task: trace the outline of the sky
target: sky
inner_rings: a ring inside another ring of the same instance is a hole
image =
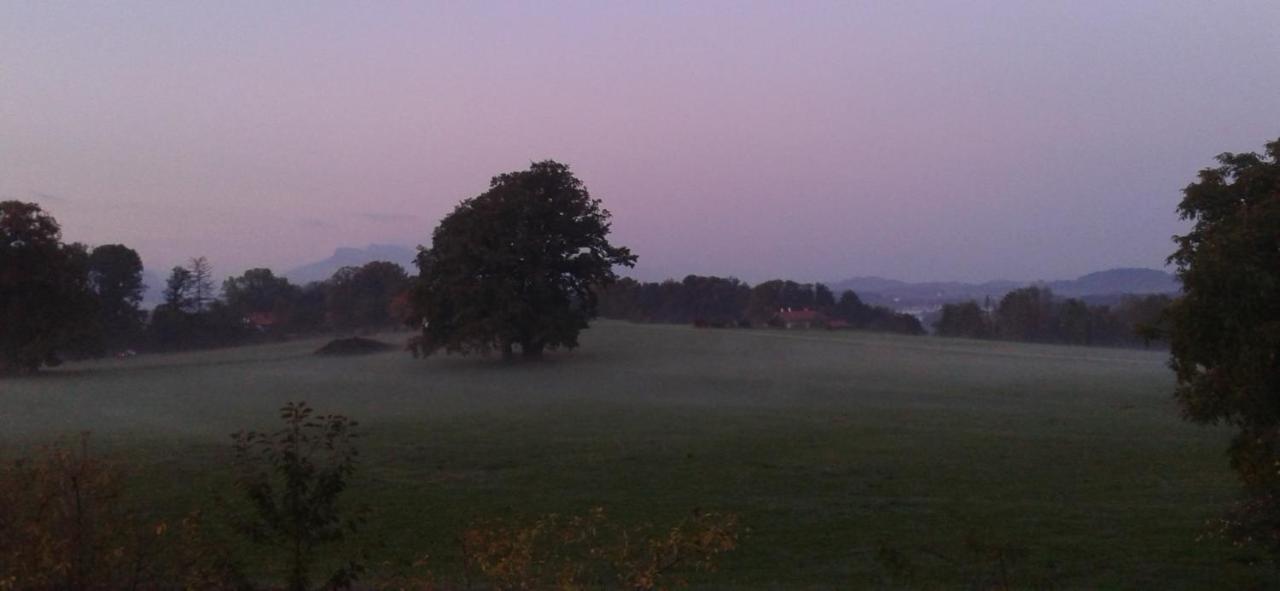
[[[59,218],[67,241],[132,245],[157,274],[196,255],[207,256],[222,275],[261,265],[281,271],[328,256],[338,246],[428,243],[433,226],[461,200],[484,192],[491,177],[549,157],[567,163],[614,215],[612,239],[640,255],[639,276],[732,275],[754,282],[773,277],[826,281],[869,274],[909,280],[1059,279],[1118,266],[1162,267],[1174,234],[1186,230],[1175,211],[1181,189],[1221,151],[1255,151],[1280,135],[1280,1],[828,2],[318,2],[73,2],[0,0],[0,199],[35,200]]]

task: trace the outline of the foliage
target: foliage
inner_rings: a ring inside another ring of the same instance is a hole
[[[88,254],[83,246],[62,244],[60,229],[55,219],[33,203],[0,201],[0,374],[15,372],[27,373],[36,371],[43,365],[55,365],[61,361],[57,354],[70,348],[81,348],[96,330],[97,305],[90,290]]]
[[[337,330],[383,330],[403,325],[403,321],[392,314],[391,306],[394,299],[408,289],[410,284],[409,277],[403,268],[397,264],[383,261],[374,261],[359,267],[346,267],[339,269],[327,283],[325,297],[327,323]]]
[[[543,589],[607,589],[656,590],[684,587],[688,573],[715,571],[719,556],[736,548],[739,534],[738,520],[735,515],[696,512],[690,517],[667,529],[657,529],[650,526],[627,528],[611,522],[602,508],[594,508],[586,514],[577,516],[547,515],[526,524],[509,523],[498,520],[482,522],[466,530],[460,538],[468,571],[497,589],[510,590]]]
[[[278,277],[268,268],[254,268],[246,271],[240,276],[227,278],[223,284],[223,297],[227,304],[233,309],[243,313],[269,313],[283,307],[288,307],[298,297],[299,289],[283,277]]]
[[[287,404],[279,410],[285,427],[273,433],[241,431],[234,435],[237,484],[253,508],[253,513],[241,523],[239,529],[253,542],[287,552],[287,587],[292,590],[308,589],[319,551],[343,540],[358,527],[359,519],[351,516],[340,501],[356,468],[355,429],[358,423],[340,415],[314,415],[313,410],[304,402]],[[327,577],[327,587],[347,587],[354,581],[363,568],[358,560],[349,559]]]
[[[227,306],[232,312],[246,319],[265,317],[269,325],[257,325],[258,330],[281,333],[289,330],[311,328],[299,323],[306,315],[295,314],[300,309],[303,291],[283,277],[276,276],[271,270],[264,268],[256,268],[245,271],[241,276],[227,278],[223,284],[223,296]]]
[[[87,438],[82,438],[78,449],[61,446],[42,450],[32,457],[5,465],[0,480],[0,571],[0,588],[62,587],[72,589],[83,589],[102,585],[108,581],[126,582],[132,569],[125,555],[136,553],[138,540],[133,540],[127,518],[119,502],[120,477],[116,468],[89,455]]]
[[[164,302],[153,310],[147,326],[148,345],[154,350],[178,350],[236,345],[246,342],[251,335],[242,311],[212,296],[211,266],[205,257],[191,258],[190,267],[174,267],[166,283]]]
[[[163,305],[174,311],[189,311],[192,305],[192,275],[190,270],[181,266],[175,266],[166,281],[166,285],[163,295]]]
[[[670,280],[659,283],[643,283],[624,278],[602,291],[600,309],[603,317],[643,322],[688,323],[711,326],[750,325],[764,326],[773,323],[780,309],[787,308],[818,310],[831,318],[845,321],[851,328],[908,334],[924,334],[923,328],[913,316],[897,313],[885,308],[866,305],[854,292],[847,290],[837,299],[824,284],[803,284],[785,280],[771,280],[752,287],[734,278],[709,277],[690,275],[678,282]]]
[[[1013,291],[1006,295],[994,311],[985,310],[973,301],[944,305],[934,326],[940,336],[972,338],[992,338],[1008,340],[1082,345],[1145,346],[1163,330],[1164,312],[1172,300],[1165,295],[1124,296],[1116,306],[1101,305],[1091,306],[1082,300],[1073,298],[1058,301],[1047,288],[1033,286]]]
[[[181,585],[187,588],[229,588],[241,585],[224,552],[209,542],[202,530],[201,516],[197,511],[172,521],[150,517],[127,504],[124,493],[128,474],[122,464],[89,452],[89,434],[82,435],[76,446],[58,444],[42,448],[27,457],[0,465],[0,589],[165,589]]]
[[[1047,288],[1032,286],[1011,291],[1002,297],[995,311],[997,333],[1004,339],[1034,342],[1044,342],[1051,341],[1055,327],[1052,292]]]
[[[545,349],[576,348],[579,333],[597,313],[597,290],[615,281],[614,266],[632,266],[636,258],[627,248],[609,244],[610,215],[565,165],[549,160],[532,164],[528,170],[502,174],[492,179],[489,190],[458,205],[434,230],[431,248],[421,248],[417,262],[421,274],[414,294],[418,317],[428,320],[424,331],[429,343],[448,352],[484,352],[497,348],[510,355],[516,343],[526,357],[538,358]]]
[[[739,323],[745,319],[744,312],[751,293],[750,286],[735,278],[689,275],[679,282],[670,280],[659,283],[642,283],[630,278],[623,278],[601,291],[598,310],[603,317],[645,322],[679,323],[684,324],[702,321],[712,325],[727,325]]]
[[[143,267],[141,259],[136,251],[122,244],[101,245],[93,249],[88,258],[89,284],[98,302],[99,324],[103,332],[104,344],[110,347],[121,347],[137,338],[142,329],[145,315],[139,308],[145,286],[142,280]]]
[[[970,301],[962,303],[949,303],[942,306],[940,319],[935,324],[935,329],[938,335],[950,337],[988,338],[992,332],[990,323],[985,312],[980,308],[976,302]]]
[[[1280,557],[1280,502],[1280,440],[1280,138],[1267,144],[1265,153],[1223,154],[1217,157],[1219,166],[1200,170],[1197,180],[1186,187],[1178,211],[1183,219],[1194,223],[1189,232],[1176,238],[1178,248],[1170,258],[1184,287],[1184,296],[1170,308],[1171,364],[1177,376],[1176,396],[1188,420],[1210,424],[1225,423],[1238,429],[1230,449],[1231,463],[1243,482],[1248,498],[1235,517],[1241,532]]]

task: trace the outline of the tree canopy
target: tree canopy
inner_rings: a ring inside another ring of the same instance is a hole
[[[1189,232],[1175,238],[1178,248],[1169,260],[1176,264],[1185,293],[1170,309],[1171,364],[1177,376],[1176,396],[1187,418],[1200,423],[1227,423],[1239,429],[1231,447],[1231,460],[1255,502],[1252,516],[1263,528],[1245,536],[1268,545],[1273,552],[1280,553],[1280,443],[1280,138],[1267,144],[1265,153],[1223,154],[1217,157],[1219,166],[1201,170],[1196,181],[1186,187],[1178,211],[1183,219],[1194,223]]]
[[[421,248],[417,261],[420,273],[413,298],[418,316],[425,320],[424,331],[429,350],[441,348],[448,352],[488,351],[496,348],[509,355],[518,344],[524,357],[538,358],[545,349],[576,348],[580,331],[597,312],[597,289],[616,281],[614,266],[632,266],[637,258],[626,248],[609,244],[610,215],[565,165],[551,160],[534,163],[529,169],[494,176],[487,191],[461,203],[435,228],[430,248]]]
[[[82,245],[62,243],[60,227],[55,219],[36,204],[16,201],[0,201],[0,339],[0,373],[37,371],[42,365],[59,363],[58,352],[76,347],[95,323],[96,304],[89,286],[88,253]]]
[[[285,317],[292,307],[294,302],[301,297],[301,290],[289,282],[286,278],[277,276],[268,268],[254,268],[246,271],[240,276],[227,278],[223,283],[223,295],[228,307],[242,315],[257,313],[270,313]]]
[[[145,315],[139,308],[144,287],[142,278],[143,266],[141,259],[135,250],[120,244],[98,246],[89,254],[89,284],[98,301],[100,321],[104,343],[113,346],[119,346],[134,338],[141,332]]]
[[[370,329],[386,329],[402,323],[392,312],[391,305],[394,299],[409,288],[410,280],[404,268],[395,263],[384,261],[373,261],[359,267],[344,267],[338,270],[329,281],[326,297],[326,315],[331,326],[341,330]]]

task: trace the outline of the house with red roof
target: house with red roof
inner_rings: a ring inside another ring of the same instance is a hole
[[[278,319],[275,314],[268,312],[252,312],[244,318],[244,323],[261,332],[265,332],[274,328],[278,323]]]
[[[789,329],[802,329],[825,328],[828,322],[827,316],[818,311],[807,308],[781,308],[774,319],[773,324]]]

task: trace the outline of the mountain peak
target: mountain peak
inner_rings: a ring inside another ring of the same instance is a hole
[[[328,279],[340,268],[348,266],[359,266],[376,261],[388,261],[405,267],[406,271],[413,272],[416,250],[402,245],[390,244],[370,244],[363,248],[353,247],[337,247],[331,256],[325,259],[297,267],[284,273],[285,277],[297,284],[304,284]]]

